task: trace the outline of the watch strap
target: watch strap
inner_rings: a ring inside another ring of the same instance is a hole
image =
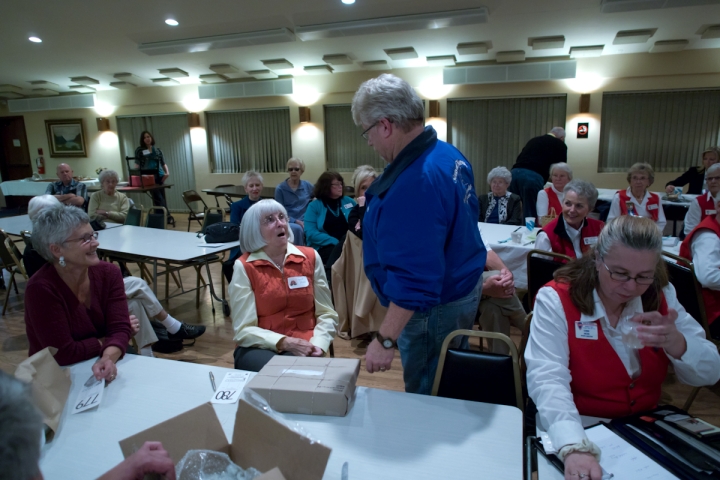
[[[397,348],[397,341],[387,337],[383,337],[379,332],[375,332],[374,337],[380,343],[383,348],[389,349],[393,349]],[[386,347],[385,343],[388,341],[392,342],[392,344],[390,347]]]

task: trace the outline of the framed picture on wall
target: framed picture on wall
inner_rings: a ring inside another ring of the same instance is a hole
[[[61,120],[45,120],[46,128],[50,150],[50,157],[87,157],[88,155],[84,130],[84,124],[82,119],[65,119]]]

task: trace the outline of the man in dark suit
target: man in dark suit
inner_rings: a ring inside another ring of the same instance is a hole
[[[565,130],[561,127],[554,127],[548,134],[536,137],[529,140],[517,158],[516,162],[512,169],[512,180],[508,190],[520,196],[522,200],[524,217],[537,217],[536,204],[538,192],[542,189],[549,176],[550,166],[555,163],[567,162],[567,147],[565,143]]]

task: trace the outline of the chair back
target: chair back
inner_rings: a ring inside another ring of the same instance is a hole
[[[522,393],[517,349],[510,338],[501,333],[467,330],[456,330],[447,336],[442,346],[433,386],[432,395],[495,404],[513,406],[523,409]],[[509,346],[510,355],[449,348],[450,343],[456,336],[472,336],[486,338],[504,342]]]
[[[0,260],[2,263],[4,268],[10,270],[16,263],[5,244],[4,240],[10,238],[4,230],[0,229]]]
[[[133,206],[128,211],[125,221],[124,225],[137,226],[141,226],[143,213],[142,207],[139,209]]]
[[[6,250],[8,254],[13,260],[14,264],[23,276],[27,279],[28,275],[21,260],[22,259],[22,255],[14,242],[10,237],[6,237],[4,241],[4,245]]]
[[[214,224],[224,222],[224,209],[217,207],[211,207],[206,209],[201,230],[201,233],[205,233],[207,227]]]
[[[676,261],[664,259],[668,272],[670,282],[674,287],[676,291],[678,301],[692,317],[701,324],[705,331],[708,339],[713,338],[710,334],[701,288],[694,271],[693,263],[687,259],[668,252],[663,251],[662,255]]]
[[[191,204],[197,202],[201,202],[203,206],[202,211],[206,210],[208,208],[202,197],[194,190],[187,190],[182,193],[183,200],[186,205],[190,210],[191,212],[195,213],[195,210],[193,209]]]
[[[526,365],[524,357],[524,353],[526,349],[529,338],[531,321],[533,316],[533,312],[530,312],[526,317],[525,322],[522,333],[520,346],[518,351],[519,357],[519,362],[521,373],[524,375],[526,371]]]
[[[31,234],[30,232],[26,230],[22,230],[20,233],[23,240],[26,246],[32,248],[32,243]]]
[[[548,252],[543,250],[531,250],[527,256],[528,299],[528,304],[529,310],[533,309],[535,297],[540,288],[553,279],[553,275],[555,271],[566,263],[572,260],[569,256],[552,252]],[[564,260],[561,262],[555,260],[555,259]]]
[[[167,209],[160,206],[151,206],[148,210],[146,217],[145,225],[147,228],[166,229]]]

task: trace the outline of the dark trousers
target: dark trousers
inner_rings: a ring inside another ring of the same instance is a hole
[[[539,191],[543,189],[545,182],[541,175],[533,171],[520,168],[516,168],[512,170],[512,180],[508,189],[511,193],[515,193],[521,197],[523,209],[523,215],[525,218],[530,217],[537,218],[536,204]]]
[[[251,347],[241,347],[237,346],[234,352],[234,365],[235,369],[257,372],[259,372],[275,355],[294,356],[292,353],[286,352],[279,354],[270,350]]]
[[[160,189],[156,189],[151,191],[154,206],[161,206],[167,209],[167,206],[165,190],[164,188]],[[155,174],[155,182],[158,186],[162,184],[162,178],[157,174]]]

